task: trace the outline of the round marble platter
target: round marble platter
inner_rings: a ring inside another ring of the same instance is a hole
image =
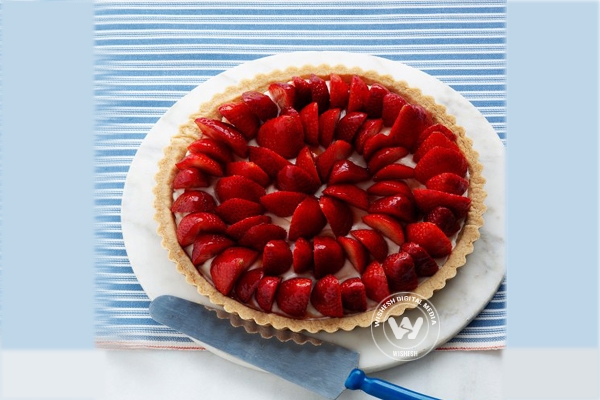
[[[171,107],[159,120],[144,139],[133,160],[125,182],[121,210],[123,238],[131,266],[140,284],[150,299],[166,294],[175,295],[205,305],[211,305],[206,298],[198,294],[195,287],[186,283],[183,275],[179,274],[161,244],[161,238],[156,232],[157,224],[154,220],[153,196],[154,180],[163,151],[179,128],[200,105],[228,87],[257,74],[299,65],[311,64],[318,65],[322,64],[356,66],[366,70],[372,69],[405,81],[411,86],[420,88],[422,92],[435,98],[436,102],[445,106],[472,139],[484,167],[483,174],[487,181],[485,187],[487,192],[485,222],[472,254],[467,257],[467,263],[459,269],[456,277],[448,281],[444,289],[435,293],[431,300],[439,314],[441,331],[434,346],[439,347],[463,329],[486,305],[494,295],[505,274],[504,253],[504,146],[487,120],[471,103],[450,87],[430,75],[401,63],[369,55],[343,52],[296,52],[278,54],[242,64],[213,77],[197,87]],[[360,353],[359,367],[368,372],[378,371],[403,363],[384,354],[376,345],[369,328],[358,328],[349,332],[319,333],[312,336],[350,348]],[[208,350],[239,363],[221,351],[205,346]],[[432,343],[422,343],[428,348]]]

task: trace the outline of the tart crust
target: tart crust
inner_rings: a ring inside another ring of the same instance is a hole
[[[358,75],[369,85],[376,82],[401,95],[410,103],[418,104],[430,112],[434,123],[442,123],[457,136],[457,143],[468,162],[469,184],[467,192],[471,200],[471,205],[452,252],[437,272],[422,283],[413,291],[427,300],[445,286],[447,281],[456,275],[458,269],[465,264],[467,255],[473,252],[474,242],[480,237],[479,228],[484,225],[483,215],[486,209],[484,202],[486,195],[479,156],[472,146],[472,140],[466,136],[465,130],[456,124],[456,119],[447,113],[444,106],[436,103],[432,97],[423,94],[420,89],[407,86],[406,82],[396,80],[388,75],[382,75],[375,71],[340,65],[320,64],[276,70],[268,74],[261,74],[230,87],[213,97],[211,101],[201,105],[196,113],[190,116],[188,120],[171,139],[169,146],[164,151],[164,156],[159,163],[159,170],[156,176],[155,199],[155,219],[158,223],[157,231],[162,238],[162,245],[168,252],[169,259],[174,262],[178,271],[185,276],[187,282],[195,286],[200,294],[206,296],[215,306],[222,306],[226,312],[238,315],[241,319],[252,321],[261,326],[271,326],[276,329],[288,329],[294,332],[307,331],[313,334],[320,331],[333,332],[341,329],[348,331],[358,327],[368,327],[372,322],[373,310],[338,318],[296,319],[273,313],[267,313],[247,306],[218,292],[215,287],[200,274],[176,239],[176,224],[174,216],[170,211],[173,200],[172,182],[177,171],[175,164],[186,154],[188,145],[199,138],[202,133],[193,121],[199,117],[221,119],[217,107],[223,103],[240,100],[242,93],[250,90],[266,92],[271,82],[289,82],[293,76],[307,77],[314,74],[326,80],[332,72],[349,79],[352,75]],[[393,316],[400,315],[406,310],[395,306]]]

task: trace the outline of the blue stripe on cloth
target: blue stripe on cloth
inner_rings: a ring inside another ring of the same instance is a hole
[[[97,341],[99,345],[151,347],[155,346],[196,348],[188,338],[157,326],[148,315],[148,301],[128,262],[120,229],[120,203],[125,178],[136,151],[147,133],[168,108],[195,87],[213,76],[247,61],[282,52],[308,50],[338,50],[369,54],[403,62],[436,77],[458,91],[478,108],[491,124],[502,140],[506,140],[506,34],[505,27],[506,9],[504,1],[480,1],[380,0],[371,2],[348,0],[343,3],[318,1],[203,1],[194,2],[140,1],[96,1],[94,21],[96,125],[95,152],[96,197]],[[483,313],[449,343],[447,347],[492,347],[505,340],[505,290],[504,285]]]

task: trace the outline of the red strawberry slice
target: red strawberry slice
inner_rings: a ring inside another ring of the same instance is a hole
[[[401,180],[414,178],[415,174],[415,170],[411,167],[403,164],[395,163],[386,166],[382,168],[373,176],[373,180],[376,182],[394,180]]]
[[[310,238],[318,234],[327,223],[326,219],[320,208],[318,200],[313,197],[307,197],[302,201],[294,211],[291,221],[288,236],[289,240],[294,241],[301,237]]]
[[[348,104],[347,107],[347,112],[350,113],[357,111],[363,111],[368,101],[369,95],[369,89],[366,83],[357,75],[353,75],[350,83]]]
[[[272,97],[274,101],[279,107],[282,110],[288,108],[293,108],[295,104],[295,98],[296,88],[292,84],[286,83],[276,82],[269,85],[268,90]]]
[[[369,195],[382,196],[390,196],[394,195],[399,194],[406,196],[412,197],[412,191],[406,182],[402,181],[380,181],[382,182],[377,182],[372,185],[366,190]]]
[[[366,267],[369,259],[369,255],[366,248],[357,240],[353,238],[342,236],[337,238],[344,251],[348,259],[353,266],[358,272],[362,274]]]
[[[329,176],[328,184],[333,185],[347,183],[356,183],[365,181],[371,178],[369,171],[365,168],[357,165],[353,162],[348,160],[341,160],[334,163]]]
[[[431,124],[431,118],[428,112],[422,107],[418,105],[406,104],[402,108],[391,128],[389,135],[396,144],[410,150],[414,150],[416,144],[419,136],[424,129]]]
[[[184,213],[207,212],[211,213],[215,211],[216,206],[216,202],[213,196],[206,192],[198,190],[188,190],[181,194],[174,202],[170,210],[174,213]]]
[[[365,286],[361,279],[357,277],[353,278],[350,278],[341,283],[342,304],[345,309],[351,312],[364,312],[367,308],[367,299]]]
[[[449,239],[439,227],[433,223],[429,222],[418,222],[406,225],[406,237],[407,241],[416,243],[425,249],[433,258],[444,257],[450,254],[452,250],[452,245]]]
[[[202,153],[219,162],[220,163],[227,163],[233,160],[231,149],[226,144],[222,143],[210,138],[203,138],[194,141],[188,146],[188,150],[193,153]]]
[[[350,234],[356,238],[368,251],[372,255],[374,259],[380,262],[384,260],[388,253],[388,244],[380,233],[374,230],[368,229],[358,229],[350,231]]]
[[[337,278],[331,274],[323,277],[316,282],[311,295],[311,301],[316,310],[325,316],[342,318],[344,314],[342,300],[341,287]]]
[[[367,297],[377,302],[381,302],[390,295],[390,291],[387,278],[384,270],[381,264],[377,261],[373,261],[367,267],[361,278],[365,287]]]
[[[297,207],[307,196],[306,194],[298,192],[279,191],[277,192],[273,192],[265,195],[260,198],[260,203],[264,206],[266,210],[280,217],[287,217],[292,215]]]
[[[247,104],[244,102],[233,102],[231,103],[227,103],[219,106],[218,110],[222,116],[226,118],[228,122],[232,124],[235,127],[249,140],[255,137],[260,125],[260,120]]]
[[[218,180],[215,185],[215,193],[218,200],[222,202],[232,198],[240,198],[259,203],[260,197],[266,195],[265,188],[254,181],[243,176],[234,175],[232,176],[224,177]]]
[[[370,206],[368,210],[370,214],[385,214],[396,218],[403,222],[413,222],[416,220],[417,216],[416,208],[411,197],[400,194],[385,197],[375,200]]]
[[[224,173],[222,165],[213,159],[202,153],[190,153],[175,165],[179,169],[198,168],[203,172],[209,175],[219,177],[224,175]]]
[[[419,284],[413,259],[408,253],[401,251],[401,252],[392,254],[387,257],[383,263],[382,266],[388,279],[389,288],[393,292],[404,292],[414,290]]]
[[[307,240],[301,237],[296,240],[295,245],[293,251],[293,268],[296,273],[301,273],[305,272],[309,270],[313,267],[314,263],[313,258],[313,245]]]
[[[332,73],[330,75],[330,108],[336,108],[343,109],[347,106],[349,94],[349,86],[338,74]]]
[[[462,218],[468,213],[471,203],[471,198],[466,197],[431,189],[414,189],[413,193],[416,205],[425,214],[437,207],[442,206],[450,209],[454,213],[457,218]]]
[[[370,157],[368,164],[368,168],[371,174],[375,174],[376,173],[383,168],[399,160],[409,154],[408,150],[403,147],[387,147],[379,150],[374,154]]]
[[[358,154],[363,154],[364,150],[364,146],[367,140],[380,132],[383,126],[383,119],[367,119],[361,126],[359,130],[355,136],[355,148]]]
[[[382,118],[383,103],[384,96],[389,93],[388,89],[379,83],[375,83],[370,86],[368,99],[365,105],[365,112],[367,112],[369,118]]]
[[[456,142],[457,138],[455,134],[448,128],[442,124],[435,124],[428,127],[420,134],[416,144],[420,146],[428,136],[434,132],[438,132],[443,134],[449,139],[454,142]]]
[[[304,146],[304,131],[302,125],[301,118],[289,115],[283,115],[273,118],[267,121],[261,126],[257,135],[256,140],[259,146],[264,147],[273,151],[282,157],[288,159],[296,157],[298,153]]]
[[[183,247],[187,246],[193,243],[198,234],[203,233],[224,233],[227,227],[227,225],[217,216],[215,214],[203,212],[189,214],[182,218],[182,219],[177,227],[176,234],[179,244]]]
[[[372,156],[382,149],[392,147],[397,145],[392,142],[391,138],[387,135],[382,133],[378,133],[366,139],[363,148],[363,155],[364,159],[368,162]]]
[[[382,115],[383,123],[385,127],[391,127],[396,120],[400,111],[405,104],[407,104],[406,100],[401,96],[395,93],[391,92],[385,95],[383,99],[382,110]]]
[[[313,194],[321,186],[320,181],[315,181],[311,175],[301,167],[294,165],[287,165],[279,171],[277,176],[276,185],[278,189],[284,191],[297,192],[309,194]]]
[[[241,239],[246,232],[253,226],[272,222],[271,217],[266,215],[259,215],[246,218],[229,226],[225,232],[226,235],[237,241]]]
[[[232,240],[225,236],[220,234],[199,234],[194,241],[192,253],[192,263],[197,266],[204,264],[204,263],[235,244]]]
[[[301,119],[304,130],[304,135],[306,143],[314,146],[319,144],[319,123],[318,102],[311,102],[301,110],[299,114]]]
[[[404,230],[402,224],[394,218],[385,214],[367,214],[362,217],[362,221],[370,227],[377,231],[398,245],[403,244],[405,239]]]
[[[319,174],[316,165],[316,161],[314,155],[308,147],[304,147],[299,153],[296,159],[296,165],[306,171],[310,176],[312,180],[320,185],[321,183]]]
[[[254,162],[245,160],[246,161],[236,161],[228,163],[226,166],[225,174],[228,176],[236,175],[243,176],[247,178],[252,180],[265,188],[270,182],[270,178],[264,170]]]
[[[437,190],[449,193],[458,195],[462,195],[467,189],[469,185],[469,181],[462,177],[450,172],[447,172],[434,176],[426,181],[425,185],[429,189]]]
[[[345,259],[343,250],[339,243],[334,238],[326,236],[314,236],[313,242],[314,276],[319,279],[329,274],[334,274],[342,268],[345,262]]]
[[[350,184],[339,184],[330,186],[323,190],[323,194],[336,198],[345,202],[350,205],[358,208],[364,210],[368,210],[369,206],[369,202],[368,195],[366,191],[354,185]]]
[[[428,151],[435,147],[441,147],[450,148],[460,152],[459,146],[455,142],[450,140],[447,136],[439,132],[435,131],[428,136],[418,147],[413,156],[414,162],[418,162]]]
[[[273,179],[282,168],[287,165],[291,165],[291,163],[287,160],[275,152],[269,149],[263,147],[249,146],[248,150],[249,152],[249,160],[255,163],[265,171],[269,177]]]
[[[424,219],[427,222],[431,222],[435,224],[448,236],[452,236],[460,230],[460,225],[457,220],[453,212],[449,209],[445,207],[436,207],[427,213]]]
[[[291,107],[288,107],[281,109],[279,116],[285,115],[292,116],[300,118],[300,113],[295,109]]]
[[[344,236],[348,234],[354,222],[354,216],[350,207],[343,202],[334,198],[326,196],[322,196],[319,200],[319,204],[322,212],[325,216],[335,236]]]
[[[285,240],[271,240],[263,247],[262,261],[264,272],[268,275],[279,275],[284,273],[292,266],[293,256],[288,244]]]
[[[267,312],[271,312],[273,304],[274,304],[278,287],[282,279],[280,277],[268,276],[264,276],[259,282],[256,289],[255,294],[255,298],[259,306],[263,311]]]
[[[341,112],[341,108],[331,108],[323,113],[319,117],[319,144],[326,148],[331,144],[334,139],[335,131],[338,123],[340,119]]]
[[[329,109],[330,99],[329,90],[326,83],[324,79],[312,73],[309,78],[309,82],[311,90],[311,101],[318,103],[318,109],[319,113],[322,113],[328,109]]]
[[[236,284],[234,290],[236,297],[241,301],[245,303],[249,302],[256,291],[260,280],[264,277],[264,272],[262,268],[256,268],[248,270],[241,275]]]
[[[339,140],[344,140],[353,144],[354,138],[367,118],[367,114],[363,112],[353,111],[355,112],[348,112],[341,118],[337,124],[334,136]]]
[[[426,277],[434,275],[439,269],[438,265],[432,257],[428,254],[426,250],[417,244],[410,242],[406,242],[401,246],[401,250],[409,254],[412,258],[414,262],[416,274],[420,277]]]
[[[250,109],[260,120],[264,122],[268,120],[277,116],[279,110],[277,106],[270,97],[265,94],[259,92],[253,91],[249,91],[242,93],[242,100],[247,104]]]
[[[272,240],[282,240],[286,238],[287,232],[280,226],[269,223],[265,223],[251,227],[246,231],[238,243],[243,246],[251,248],[258,251],[262,251],[267,243]]]
[[[208,187],[209,183],[208,179],[205,174],[196,168],[187,168],[178,171],[175,176],[173,182],[173,189],[188,189]]]
[[[418,181],[424,184],[429,179],[436,175],[446,172],[450,172],[463,177],[466,175],[468,168],[468,162],[462,153],[453,149],[439,147],[435,147],[427,152],[419,161],[415,167],[415,176]]]
[[[264,209],[262,205],[255,202],[240,198],[232,198],[223,202],[215,209],[215,213],[224,221],[229,224],[233,224],[251,216],[263,215]]]
[[[255,262],[258,257],[258,253],[250,249],[242,247],[230,247],[215,257],[211,263],[210,273],[215,287],[218,291],[224,295],[229,295],[240,276]]]
[[[295,104],[294,108],[297,110],[300,110],[310,103],[312,95],[311,90],[311,86],[309,82],[303,78],[295,75],[292,79],[292,82],[295,88]]]
[[[306,313],[310,299],[312,287],[312,280],[308,278],[296,277],[281,282],[277,291],[276,301],[280,309],[287,314],[297,318],[303,317]]]
[[[248,149],[247,140],[241,132],[231,125],[218,120],[201,117],[194,120],[197,126],[198,126],[202,133],[218,142],[226,145],[238,156],[244,158],[247,156]]]
[[[342,140],[336,140],[322,153],[316,158],[316,165],[322,182],[326,182],[333,166],[336,161],[343,160],[349,157],[353,153],[353,148],[351,144]]]

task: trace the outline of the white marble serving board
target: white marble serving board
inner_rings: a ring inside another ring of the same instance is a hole
[[[450,280],[445,288],[433,296],[432,301],[439,313],[441,332],[436,345],[442,345],[466,326],[485,306],[494,295],[505,274],[504,253],[504,147],[493,128],[479,111],[461,95],[437,79],[402,63],[368,55],[342,52],[298,52],[274,55],[246,63],[219,74],[200,85],[179,101],[162,116],[143,141],[132,163],[125,183],[122,204],[122,230],[126,249],[133,271],[150,299],[167,293],[208,305],[208,301],[178,273],[161,245],[161,239],[156,232],[157,224],[154,220],[153,196],[154,180],[163,151],[181,124],[205,102],[224,89],[256,74],[303,64],[341,64],[375,70],[407,82],[410,86],[417,87],[445,106],[472,139],[484,168],[483,174],[487,181],[485,188],[487,192],[485,224],[481,229],[481,237],[475,244],[475,249],[454,279]],[[375,346],[369,327],[348,332],[322,333],[314,335],[321,339],[336,343],[360,352],[360,367],[368,372],[382,370],[402,363],[387,356]],[[212,349],[220,356],[228,356]]]

